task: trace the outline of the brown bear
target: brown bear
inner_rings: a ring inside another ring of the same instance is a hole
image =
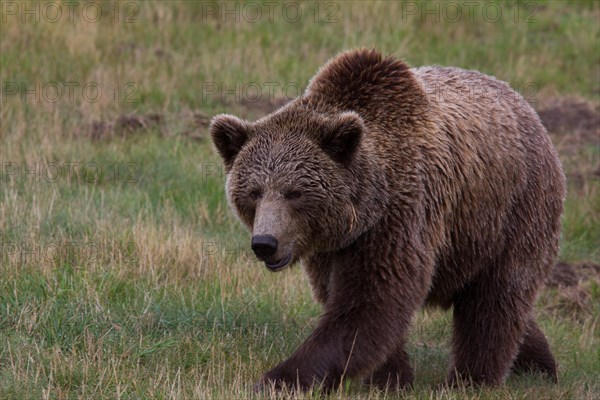
[[[536,324],[531,305],[557,254],[566,183],[559,159],[539,118],[526,101],[505,83],[475,71],[438,67],[409,68],[404,62],[369,49],[344,52],[324,65],[310,82],[304,94],[273,113],[252,123],[225,114],[214,117],[209,131],[227,172],[226,190],[231,207],[252,233],[251,248],[270,270],[277,271],[300,261],[324,310],[317,327],[292,356],[265,374],[257,385],[306,389],[317,384],[331,390],[345,378],[361,378],[382,388],[402,388],[414,380],[404,343],[412,316],[424,304],[453,309],[454,327],[448,383],[501,384],[511,368],[518,370],[539,369],[556,380],[556,365],[544,335]]]

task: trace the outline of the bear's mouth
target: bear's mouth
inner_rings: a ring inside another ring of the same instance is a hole
[[[270,271],[275,272],[279,271],[286,267],[290,262],[292,257],[291,253],[285,257],[277,262],[274,263],[266,262],[265,263],[266,266]]]

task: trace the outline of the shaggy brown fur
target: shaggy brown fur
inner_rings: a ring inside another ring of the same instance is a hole
[[[410,69],[403,62],[370,50],[344,52],[322,67],[310,83],[304,95],[254,124],[225,115],[215,117],[209,130],[226,167],[228,199],[241,220],[253,233],[253,250],[274,271],[301,260],[324,312],[315,330],[291,357],[264,375],[260,384],[306,388],[318,383],[332,389],[345,377],[362,378],[379,386],[405,387],[414,380],[403,342],[414,312],[425,304],[454,308],[453,359],[448,378],[450,384],[462,379],[477,383],[500,384],[514,363],[515,369],[541,369],[556,379],[556,366],[545,338],[532,318],[533,300],[557,254],[565,182],[560,163],[543,126],[532,108],[503,82],[477,72],[437,67]]]

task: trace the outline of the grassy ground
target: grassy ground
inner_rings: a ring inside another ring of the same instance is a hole
[[[0,1],[0,77],[2,84],[0,119],[0,245],[0,398],[196,398],[234,399],[257,398],[250,387],[262,372],[286,356],[308,335],[319,313],[299,267],[278,275],[266,272],[248,253],[248,236],[227,210],[219,161],[206,137],[207,117],[226,110],[251,118],[267,113],[282,97],[296,95],[320,65],[340,50],[360,46],[374,47],[406,59],[411,65],[438,64],[477,69],[510,82],[539,109],[564,162],[570,182],[560,259],[573,265],[576,283],[545,289],[538,300],[538,316],[560,365],[559,385],[553,385],[536,375],[510,376],[505,386],[497,389],[439,389],[449,360],[450,315],[433,309],[418,313],[408,345],[416,375],[415,390],[397,395],[372,391],[355,383],[346,386],[332,398],[565,398],[600,398],[600,270],[600,203],[598,125],[600,8],[595,2],[491,3],[477,2],[471,12],[463,2],[453,9],[442,3],[357,2],[281,3],[259,5],[262,15],[256,14],[258,3],[222,4],[185,1],[164,2],[32,3]]]

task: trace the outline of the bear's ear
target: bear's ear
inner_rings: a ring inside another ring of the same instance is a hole
[[[334,160],[346,166],[350,164],[359,146],[363,133],[366,129],[362,119],[356,112],[345,112],[334,118],[328,121],[325,131],[320,139],[321,148]]]
[[[231,167],[236,156],[248,139],[250,130],[250,124],[234,116],[225,114],[221,114],[214,117],[211,121],[209,130],[212,140],[215,145],[218,152],[222,158],[227,169]]]

